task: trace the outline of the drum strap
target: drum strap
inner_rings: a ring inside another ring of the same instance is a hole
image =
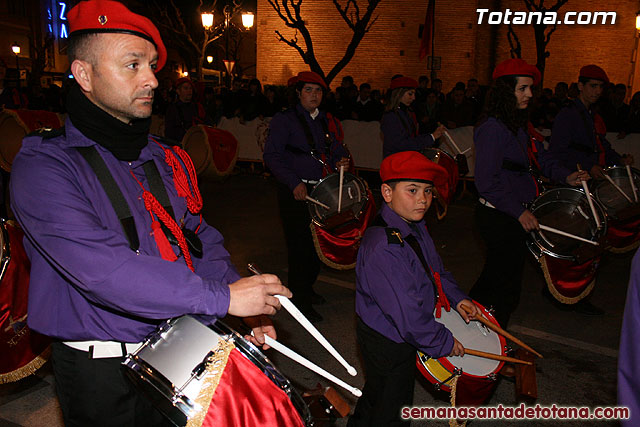
[[[77,151],[82,155],[91,167],[96,175],[108,197],[120,221],[123,230],[129,242],[130,248],[134,251],[139,250],[139,241],[133,216],[131,214],[130,209],[121,191],[105,163],[94,145],[85,147],[76,147]]]
[[[311,155],[316,159],[317,147],[318,149],[316,142],[313,137],[310,127],[305,117],[295,108],[295,113],[302,127],[306,137],[309,146],[311,150]],[[318,117],[318,119],[322,127],[323,132],[324,136],[324,151],[323,155],[327,157],[330,152],[331,142],[331,138],[326,121],[322,118]],[[328,165],[324,159],[320,161],[326,169]],[[327,171],[328,174],[332,171]]]

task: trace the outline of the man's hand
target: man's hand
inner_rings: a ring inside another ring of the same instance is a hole
[[[293,191],[293,193],[295,200],[301,201],[305,201],[307,196],[307,191],[306,184],[302,182],[296,186]]]
[[[246,317],[267,314],[265,315],[274,315],[280,307],[279,300],[273,295],[282,295],[288,298],[292,296],[291,292],[282,284],[277,276],[269,274],[262,274],[243,278],[229,285],[230,293],[230,301],[228,313],[239,317]]]
[[[454,337],[454,344],[452,349],[449,355],[449,357],[456,356],[463,356],[465,353],[465,349],[463,345]]]
[[[460,314],[467,324],[471,320],[476,318],[481,315],[476,305],[472,301],[468,299],[464,299],[457,304],[456,309]]]
[[[339,170],[341,166],[344,166],[345,171],[348,170],[350,161],[349,158],[346,157],[342,157],[337,163],[336,161],[336,169],[339,173]]]
[[[444,125],[441,125],[437,127],[432,134],[434,141],[441,137],[443,134],[447,129]]]
[[[600,165],[596,164],[591,168],[590,173],[591,176],[596,179],[600,179],[603,178],[604,172],[603,174],[603,169]]]
[[[584,171],[580,170],[582,171],[576,171],[568,175],[566,179],[566,183],[573,186],[580,186],[582,181],[587,181],[591,178],[588,172]]]
[[[518,219],[524,229],[524,230],[528,232],[539,228],[538,220],[529,210],[525,210]]]
[[[271,319],[267,316],[262,315],[258,316],[247,317],[242,320],[252,329],[253,336],[247,335],[244,337],[258,347],[266,350],[270,348],[269,346],[265,344],[265,340],[264,336],[267,335],[273,339],[277,339],[277,335]]]

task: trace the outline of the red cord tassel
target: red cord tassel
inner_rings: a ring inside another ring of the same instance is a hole
[[[172,262],[176,261],[177,257],[173,251],[171,245],[161,227],[161,223],[156,220],[153,220],[152,225],[152,233],[154,237],[155,241],[160,253],[161,257],[165,260]]]

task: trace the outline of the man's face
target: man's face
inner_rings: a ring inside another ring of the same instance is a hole
[[[176,90],[176,92],[180,101],[184,103],[188,103],[191,102],[193,95],[193,90],[192,85],[188,82],[183,82]]]
[[[434,81],[432,85],[432,87],[435,91],[439,93],[442,89],[442,82],[438,81]]]
[[[404,219],[411,222],[421,221],[432,203],[433,197],[433,188],[432,184],[412,181],[401,181],[396,183],[395,188],[393,188],[387,184],[382,184],[381,191],[384,199],[390,208]]]
[[[604,85],[604,82],[599,80],[589,79],[586,83],[578,82],[578,88],[580,92],[580,97],[583,102],[586,106],[591,105],[597,102],[602,93]]]
[[[359,95],[361,100],[364,101],[366,101],[370,96],[371,89],[366,87],[363,87],[360,91]]]
[[[455,104],[458,105],[462,104],[462,103],[464,99],[464,91],[460,89],[457,89],[453,91],[452,95],[452,99]]]
[[[158,55],[155,46],[150,42],[140,37],[134,35],[114,33],[115,34],[102,34],[94,39],[92,48],[95,52],[96,65],[86,63],[88,86],[83,86],[83,90],[88,98],[95,104],[116,118],[126,123],[134,119],[150,117],[152,111],[153,93],[158,84],[154,73],[157,65]]]
[[[477,81],[473,80],[469,80],[467,83],[467,90],[471,92],[474,96],[475,95],[478,93],[479,89],[479,85]]]
[[[322,88],[320,85],[312,83],[305,83],[303,87],[299,93],[300,102],[303,108],[309,112],[314,112],[319,106],[322,101],[323,93]]]

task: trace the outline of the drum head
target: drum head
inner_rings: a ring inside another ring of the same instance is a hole
[[[456,310],[452,308],[449,312],[442,310],[441,317],[434,319],[439,323],[443,324],[464,347],[495,354],[503,354],[504,343],[501,341],[501,337],[478,321],[471,321],[467,324]],[[502,362],[470,355],[466,355],[462,357],[448,357],[439,359],[445,359],[452,365],[457,368],[461,368],[464,374],[475,376],[484,377],[497,372]]]
[[[602,227],[598,229],[587,199],[583,191],[571,188],[557,188],[545,192],[535,200],[531,207],[531,211],[541,224],[593,241],[597,241],[606,234],[606,224],[605,213],[601,206],[594,200],[594,206],[602,223]],[[567,237],[546,231],[537,231],[530,234],[533,242],[534,255],[539,256],[544,253],[560,259],[575,260],[579,249],[589,244]]]
[[[605,179],[594,182],[593,193],[596,198],[603,206],[606,210],[607,214],[615,218],[619,211],[632,205],[615,187],[615,186]],[[625,167],[616,166],[605,169],[605,172],[620,189],[633,201],[635,201],[632,188],[631,181]],[[637,169],[631,168],[632,179],[638,195],[640,198],[640,173]]]
[[[310,197],[329,207],[329,209],[308,201],[308,208],[312,220],[321,226],[325,226],[331,218],[339,215],[345,217],[343,223],[353,219],[359,218],[368,200],[368,196],[366,186],[361,179],[349,173],[344,173],[342,190],[341,209],[338,214],[339,188],[339,173],[334,173],[322,179],[314,188],[311,193]]]

